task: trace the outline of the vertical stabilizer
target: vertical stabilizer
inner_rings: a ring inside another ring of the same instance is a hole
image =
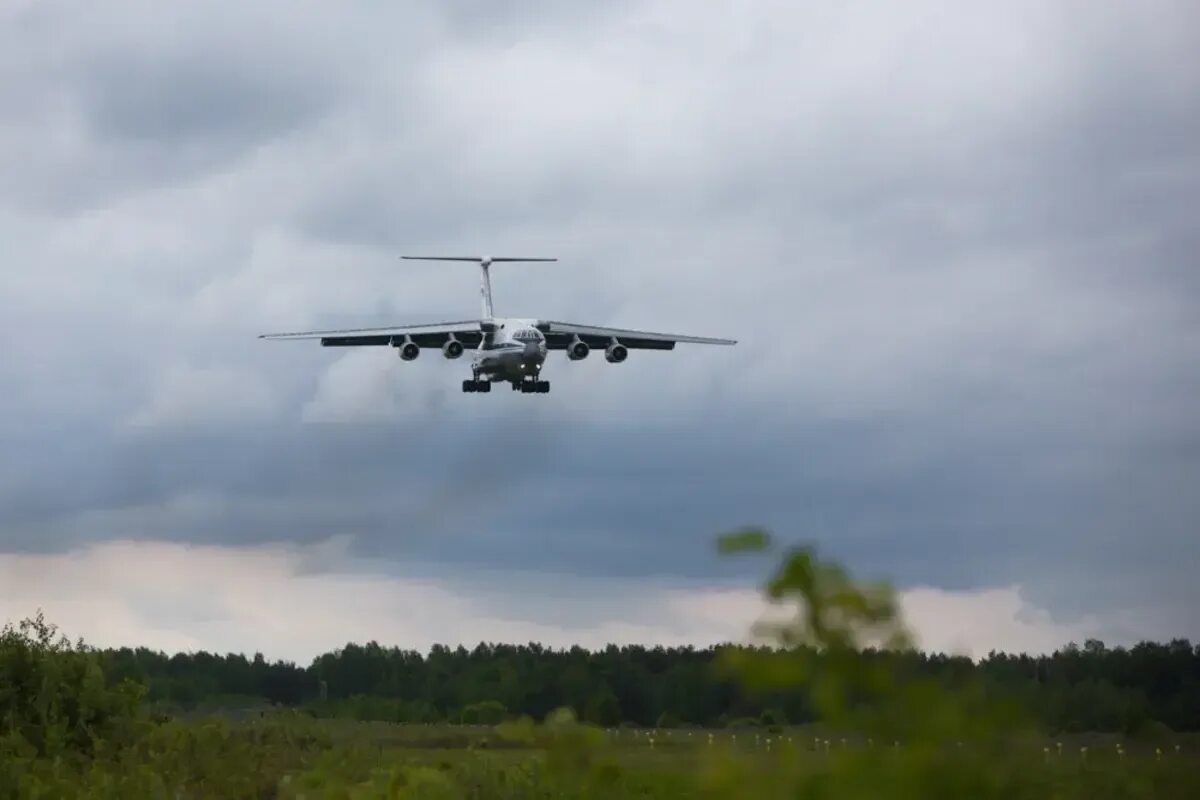
[[[484,258],[480,259],[481,275],[481,299],[482,319],[486,320],[490,320],[494,318],[492,293],[490,279],[490,271],[491,259]]]
[[[490,279],[490,267],[493,263],[502,262],[557,262],[557,258],[494,257],[439,257],[417,256],[402,256],[403,259],[412,260],[452,261],[478,262],[481,268],[481,309],[484,321],[494,319],[491,284]]]

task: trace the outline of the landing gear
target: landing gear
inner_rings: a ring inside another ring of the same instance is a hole
[[[487,393],[491,391],[491,383],[488,381],[468,380],[464,380],[462,384],[462,391],[465,393],[473,393],[478,392],[483,393]]]
[[[515,384],[513,388],[518,388],[523,393],[549,393],[551,384],[547,381],[535,381],[526,381],[519,384]]]

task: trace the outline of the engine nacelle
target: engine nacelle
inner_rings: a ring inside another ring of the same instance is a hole
[[[588,344],[576,338],[573,342],[568,345],[567,352],[568,358],[573,361],[581,360],[587,357],[590,352],[590,348]]]
[[[620,363],[626,360],[628,353],[627,347],[614,340],[606,349],[605,355],[606,359],[609,363]]]
[[[398,349],[400,358],[405,361],[411,361],[416,359],[419,355],[420,351],[420,347],[410,340],[406,340]]]
[[[446,359],[456,359],[463,355],[464,349],[463,343],[455,339],[451,339],[442,345],[442,351]]]

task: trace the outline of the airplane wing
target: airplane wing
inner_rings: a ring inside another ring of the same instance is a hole
[[[614,338],[630,349],[645,349],[672,350],[677,343],[711,344],[718,345],[735,345],[737,340],[690,336],[623,329],[581,325],[572,323],[552,321],[541,321],[538,326],[545,336],[548,349],[555,350],[565,350],[576,336],[591,347],[607,347]]]
[[[291,340],[304,340],[319,339],[322,346],[389,346],[403,341],[406,336],[420,347],[441,347],[452,335],[466,347],[478,347],[483,335],[482,324],[480,320],[471,320],[420,325],[398,326],[393,327],[334,330],[270,334],[260,335],[260,339]]]

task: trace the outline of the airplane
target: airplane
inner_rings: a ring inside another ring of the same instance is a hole
[[[525,393],[549,393],[551,384],[541,378],[548,350],[564,350],[571,361],[583,360],[594,349],[603,348],[608,363],[620,363],[626,360],[631,349],[671,350],[679,343],[734,345],[736,340],[648,332],[527,318],[502,318],[494,316],[489,269],[493,264],[505,262],[551,262],[557,258],[402,256],[406,260],[477,262],[481,269],[482,319],[421,325],[271,334],[264,334],[258,338],[276,340],[319,339],[322,347],[389,346],[396,348],[401,359],[408,362],[416,359],[423,348],[439,347],[446,359],[458,359],[469,348],[474,348],[471,359],[472,378],[462,382],[462,391],[468,393],[488,393],[494,383],[509,382],[513,390]]]

